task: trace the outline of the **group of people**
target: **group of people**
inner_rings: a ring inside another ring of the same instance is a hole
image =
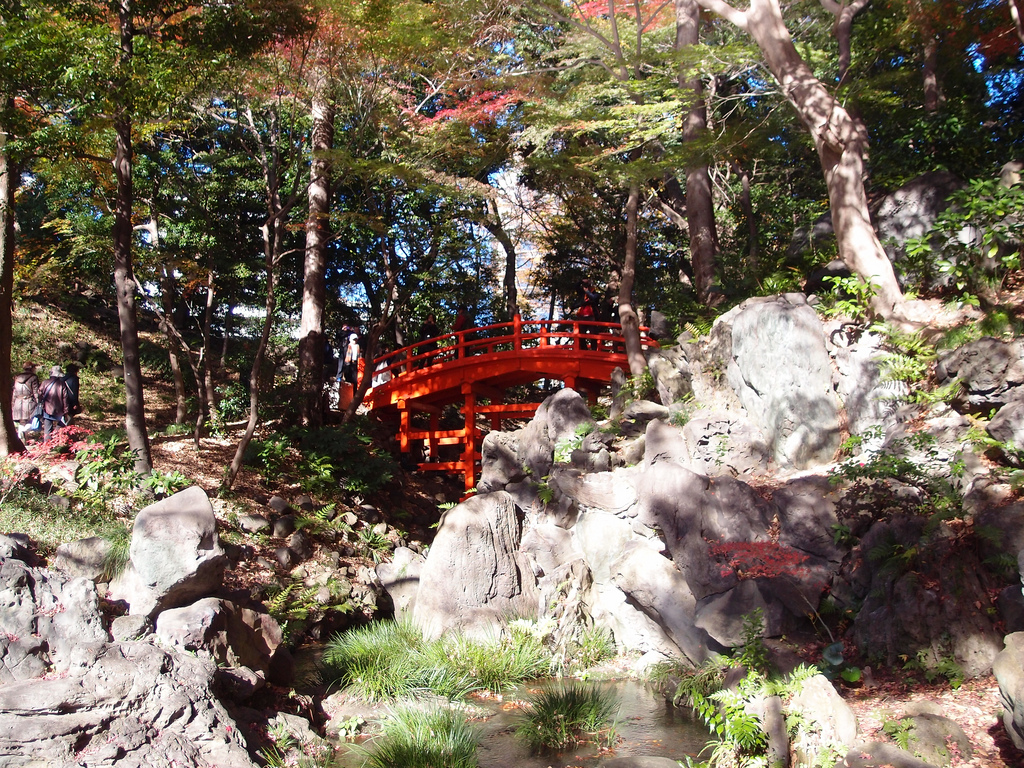
[[[18,430],[19,437],[24,440],[28,434],[34,431],[41,431],[44,442],[49,441],[54,429],[71,424],[71,418],[81,411],[79,402],[80,384],[77,365],[69,365],[66,372],[58,365],[54,365],[47,380],[41,384],[36,372],[37,364],[26,361],[21,372],[14,377],[12,400],[12,414]]]

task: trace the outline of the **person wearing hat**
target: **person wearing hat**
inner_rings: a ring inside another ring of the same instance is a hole
[[[14,378],[12,402],[12,416],[17,425],[19,437],[23,438],[28,431],[34,412],[39,401],[40,382],[35,372],[36,364],[31,362],[26,362],[21,373],[17,374]]]
[[[55,425],[59,427],[68,423],[69,411],[69,398],[63,370],[58,364],[51,368],[50,378],[42,386],[39,393],[40,401],[43,406],[43,435],[44,443],[48,441]]]

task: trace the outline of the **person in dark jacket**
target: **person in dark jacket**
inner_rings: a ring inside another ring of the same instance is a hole
[[[59,428],[67,423],[68,413],[68,393],[67,386],[64,380],[64,373],[60,366],[52,366],[50,377],[40,388],[40,401],[43,406],[43,436],[44,442],[49,441],[51,434],[55,427]]]
[[[40,382],[35,372],[36,365],[30,361],[24,364],[22,372],[14,376],[12,400],[12,416],[17,425],[19,437],[24,438],[25,433],[29,431],[29,426],[39,399]]]
[[[64,381],[67,388],[68,404],[68,423],[72,417],[81,413],[80,400],[79,396],[80,390],[79,367],[74,364],[69,364],[66,369]]]

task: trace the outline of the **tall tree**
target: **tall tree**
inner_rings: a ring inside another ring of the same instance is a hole
[[[891,264],[871,224],[866,195],[864,159],[868,149],[868,133],[815,76],[794,45],[777,0],[751,0],[748,10],[741,10],[722,0],[697,0],[702,7],[719,15],[751,36],[763,54],[767,65],[813,139],[827,187],[840,258],[865,281],[874,285],[876,293],[872,301],[873,308],[882,318],[899,318],[903,313],[904,299]]]

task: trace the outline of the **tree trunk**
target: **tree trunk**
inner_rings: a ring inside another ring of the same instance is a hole
[[[705,161],[686,168],[686,208],[694,286],[702,304],[711,304],[715,277],[718,243],[709,167]],[[683,121],[682,140],[693,145],[703,137],[707,129],[707,116],[700,76],[687,77],[685,66],[679,73],[679,85],[682,90],[691,92],[692,104]],[[680,52],[699,43],[700,7],[695,0],[675,0],[676,24],[676,51]]]
[[[497,203],[493,200],[487,200],[487,206],[488,212],[483,221],[484,226],[500,245],[505,253],[505,265],[503,281],[503,289],[505,300],[505,309],[508,321],[512,319],[518,312],[518,301],[516,280],[517,260],[515,245],[502,223]]]
[[[749,241],[748,245],[747,266],[751,277],[757,276],[759,268],[759,257],[758,230],[751,197],[750,182],[750,176],[745,167],[741,168],[737,167],[741,180],[740,206],[747,223]]]
[[[265,317],[260,338],[253,361],[249,379],[250,393],[249,415],[246,429],[236,448],[234,456],[223,481],[223,487],[230,490],[241,469],[245,452],[255,432],[258,422],[258,412],[260,373],[267,350],[272,329],[276,304],[275,281],[277,255],[280,249],[281,228],[278,217],[262,226],[264,240],[266,279],[267,283],[265,307]]]
[[[11,375],[14,251],[15,225],[14,208],[15,179],[17,175],[17,167],[6,151],[7,133],[0,125],[0,415],[0,456],[21,452],[25,449],[12,418],[12,398],[13,380]],[[14,111],[13,98],[8,95],[3,106],[4,113]]]
[[[639,318],[632,305],[632,294],[635,276],[637,249],[637,233],[639,202],[639,184],[633,183],[630,187],[626,205],[626,238],[625,255],[618,296],[619,316],[631,375],[635,377],[641,376],[648,368],[643,352],[639,329]]]
[[[200,399],[201,408],[196,427],[197,445],[204,418],[211,418],[216,408],[216,395],[214,381],[211,329],[215,305],[216,285],[216,273],[212,266],[212,255],[211,264],[208,269],[206,299],[202,329],[202,347],[200,355],[203,368],[203,379],[200,385],[204,390],[204,394]]]
[[[312,157],[310,166],[309,213],[306,225],[306,238],[299,346],[298,350],[301,421],[304,426],[321,427],[324,419],[323,404],[324,360],[325,340],[323,318],[326,295],[327,242],[329,235],[328,221],[330,205],[331,165],[327,154],[333,147],[333,109],[328,96],[328,83],[326,75],[318,73],[312,103]]]
[[[864,182],[864,159],[867,153],[868,141],[866,132],[816,78],[795,48],[784,21],[777,0],[751,0],[749,11],[741,13],[717,0],[699,0],[701,5],[715,11],[724,11],[727,18],[742,27],[752,36],[764,55],[769,68],[811,135],[818,154],[829,194],[833,222],[840,258],[864,280],[873,284],[877,290],[871,305],[875,312],[885,319],[900,316],[904,300],[892,267],[871,224]]]
[[[834,32],[836,36],[839,54],[838,65],[838,87],[843,86],[846,82],[852,60],[852,27],[854,19],[868,4],[871,0],[853,0],[853,2],[836,2],[836,0],[820,0],[822,6],[835,17]]]
[[[123,103],[114,119],[115,144],[114,171],[117,186],[113,230],[114,280],[115,284],[123,361],[126,402],[126,431],[129,447],[135,453],[135,469],[139,474],[147,475],[152,471],[150,445],[146,426],[144,396],[139,349],[137,314],[135,299],[136,284],[133,272],[132,251],[132,214],[134,205],[132,127],[129,105]],[[132,0],[120,0],[117,7],[120,25],[120,44],[118,67],[121,72],[127,73],[132,65],[134,30],[132,16]]]
[[[223,335],[219,361],[219,368],[222,372],[226,370],[229,344],[233,322],[233,304],[227,303],[225,310],[225,315],[223,329]]]
[[[174,384],[176,404],[175,424],[183,424],[187,417],[187,396],[184,377],[181,362],[182,349],[178,339],[172,331],[170,324],[175,308],[175,288],[173,276],[168,268],[163,267],[161,277],[162,288],[161,297],[163,316],[160,321],[160,326],[168,345],[168,355]]]
[[[1023,46],[1024,44],[1024,22],[1023,24],[1019,4],[1019,0],[1008,0],[1009,9],[1017,36]]]
[[[925,27],[921,30],[924,35],[924,54],[922,71],[924,96],[923,105],[926,112],[930,114],[937,112],[944,99],[938,76],[938,41],[929,28]]]

